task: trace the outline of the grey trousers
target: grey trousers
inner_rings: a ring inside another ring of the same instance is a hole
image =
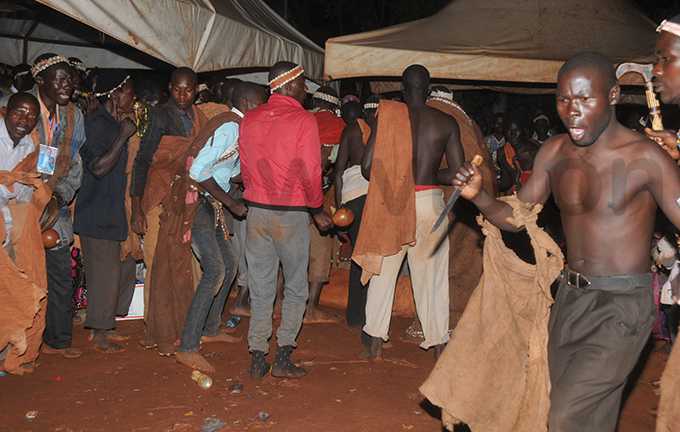
[[[115,317],[127,315],[134,291],[136,275],[134,259],[129,254],[123,263],[120,259],[120,242],[80,236],[88,290],[86,319],[84,325],[87,328],[98,330],[110,330],[116,327]]]
[[[601,277],[587,277],[593,285],[585,288],[577,288],[567,283],[566,276],[561,283],[552,309],[549,324],[548,362],[552,385],[551,400],[548,422],[550,432],[612,432],[616,429],[624,385],[649,337],[656,315],[656,308],[653,295],[651,274]]]
[[[246,258],[248,262],[248,283],[251,301],[251,314],[248,341],[250,351],[260,351],[268,353],[269,349],[268,339],[272,336],[272,320],[273,304],[276,296],[279,262],[281,265],[285,282],[283,299],[281,324],[277,331],[277,346],[296,346],[296,339],[301,327],[309,292],[307,277],[310,241],[309,216],[307,212],[297,211],[283,211],[269,210],[256,207],[249,207],[247,222]]]

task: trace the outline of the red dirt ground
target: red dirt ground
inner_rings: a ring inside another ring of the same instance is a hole
[[[423,399],[418,390],[434,364],[433,353],[422,350],[417,345],[400,340],[399,335],[413,320],[406,317],[394,317],[390,337],[395,347],[383,351],[385,361],[376,364],[358,360],[355,354],[363,349],[358,330],[348,328],[341,317],[341,324],[316,324],[303,326],[292,359],[307,369],[308,376],[294,380],[277,379],[268,375],[260,381],[252,381],[247,373],[250,362],[246,341],[236,344],[205,344],[201,352],[219,370],[211,376],[214,381],[212,388],[204,391],[190,379],[190,369],[141,346],[144,329],[142,321],[119,322],[118,330],[132,334],[122,353],[106,355],[87,349],[86,330],[81,326],[74,326],[74,346],[86,350],[80,359],[67,360],[57,356],[40,355],[37,371],[29,376],[0,376],[0,395],[3,407],[0,413],[0,432],[55,431],[72,432],[89,431],[198,431],[206,418],[213,417],[228,423],[220,431],[261,430],[301,432],[306,431],[442,431],[438,410]],[[624,407],[619,428],[620,432],[654,432],[654,410],[659,400],[649,382],[660,378],[666,356],[651,354]],[[235,336],[246,336],[248,327],[247,317],[236,329]],[[243,382],[243,392],[232,394],[231,385],[237,378]],[[253,420],[262,410],[271,416],[264,421]],[[327,312],[343,317],[345,311],[323,308]],[[38,411],[34,420],[25,418],[28,411]],[[275,345],[273,340],[268,358],[272,362]]]

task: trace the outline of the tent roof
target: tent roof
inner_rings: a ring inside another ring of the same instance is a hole
[[[160,62],[151,60],[141,53],[175,66],[188,66],[199,72],[236,68],[268,67],[280,60],[287,60],[302,64],[309,78],[320,79],[323,73],[323,50],[296,30],[260,0],[37,0],[42,3],[66,15],[37,13],[20,20],[8,13],[5,21],[0,14],[1,33],[12,33],[11,44],[0,42],[0,47],[11,46],[12,57],[4,57],[0,50],[0,61],[10,64],[23,63],[23,39],[40,39],[29,43],[28,63],[44,52],[56,52],[81,58],[87,66],[138,68],[158,67]],[[110,41],[113,37],[127,45],[113,42],[123,52],[122,59],[111,53],[111,46],[102,46],[102,38]],[[19,0],[27,8],[38,6],[33,1]],[[90,45],[88,54],[85,50],[85,44]],[[45,42],[54,42],[45,46]]]
[[[369,76],[400,76],[406,67],[415,63],[425,65],[433,78],[526,83],[554,83],[560,66],[570,56],[583,51],[597,51],[607,56],[615,63],[626,61],[650,62],[654,51],[656,25],[630,0],[454,0],[438,13],[428,18],[374,31],[329,39],[326,43],[325,76],[329,79]]]

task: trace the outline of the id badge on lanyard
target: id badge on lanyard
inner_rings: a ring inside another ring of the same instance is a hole
[[[54,174],[56,162],[59,151],[59,147],[51,147],[40,143],[40,149],[38,161],[37,165],[37,169],[38,173],[49,175]]]

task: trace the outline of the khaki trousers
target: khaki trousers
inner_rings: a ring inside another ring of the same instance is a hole
[[[331,265],[333,242],[333,237],[328,233],[322,234],[314,222],[312,221],[309,226],[310,232],[310,254],[308,276],[308,281],[311,283],[315,282],[328,283],[329,279]]]
[[[432,226],[444,207],[443,194],[441,188],[416,192],[416,244],[412,246],[404,245],[398,253],[384,258],[380,274],[372,277],[368,287],[366,310],[366,324],[362,329],[372,337],[379,337],[386,341],[389,339],[388,333],[392,312],[397,279],[405,254],[408,259],[417,314],[422,324],[425,340],[420,346],[425,349],[448,342],[449,338],[449,282],[448,277],[449,259],[448,224],[442,224],[433,234],[428,234]]]

